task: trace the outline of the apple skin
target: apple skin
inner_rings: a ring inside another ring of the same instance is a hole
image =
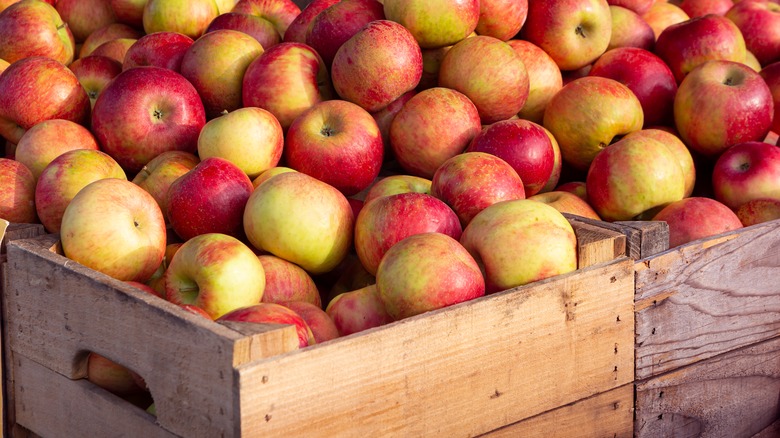
[[[385,19],[382,3],[375,0],[341,0],[322,11],[311,21],[306,34],[305,43],[314,49],[321,57],[326,66],[330,68],[336,53],[341,46],[365,26],[372,21]]]
[[[599,152],[594,159],[587,173],[586,183],[588,202],[602,219],[609,222],[631,220],[643,213],[683,198],[685,193],[685,177],[676,155],[663,143],[647,136],[639,136],[633,137],[629,135]]]
[[[301,12],[300,7],[291,0],[239,0],[235,5],[231,12],[244,13],[254,15],[270,22],[283,40],[287,29],[294,20]]]
[[[289,128],[295,118],[316,104],[331,99],[335,95],[327,68],[315,50],[305,44],[293,42],[284,42],[266,50],[250,64],[243,75],[242,96],[243,105],[263,108],[273,113],[285,131]]]
[[[684,197],[690,197],[695,187],[696,179],[696,170],[694,160],[690,151],[680,138],[673,133],[666,130],[650,128],[651,129],[644,129],[630,133],[624,138],[629,137],[635,138],[640,137],[645,137],[654,139],[664,144],[677,158],[683,172],[685,184]]]
[[[259,303],[263,295],[266,281],[262,264],[252,250],[246,245],[234,237],[218,233],[207,233],[194,237],[183,244],[173,256],[165,273],[166,299],[177,305],[190,304],[202,308],[212,319],[216,319],[234,310]]]
[[[38,178],[35,191],[36,208],[39,219],[49,233],[55,233],[60,232],[64,213],[74,197],[85,187],[91,183],[100,179],[113,178],[126,180],[125,173],[115,160],[102,151],[89,149],[77,149],[62,153],[51,161],[44,169]]]
[[[559,145],[557,141],[550,131],[542,126],[542,127],[550,140],[553,151],[554,160],[553,163],[553,170],[547,182],[540,193],[552,191],[558,185],[563,169],[563,161]]]
[[[332,318],[320,307],[307,302],[295,301],[283,303],[284,306],[289,308],[301,316],[309,327],[311,331],[316,344],[328,341],[340,337],[339,332]]]
[[[769,131],[774,113],[774,108],[771,90],[759,74],[742,63],[720,60],[715,60],[704,63],[690,72],[680,85],[674,101],[674,115],[676,128],[686,145],[692,150],[706,156],[715,157],[731,146],[742,142],[762,140]]]
[[[179,72],[184,54],[194,42],[192,38],[177,32],[161,31],[141,36],[133,45],[129,47],[122,62],[122,69],[126,70],[130,68],[144,66],[155,66],[169,69],[174,71]]]
[[[384,0],[384,13],[387,19],[399,23],[409,30],[422,48],[437,48],[455,44],[473,32],[478,24],[480,16],[480,2],[476,0]],[[512,14],[507,10],[506,15]]]
[[[267,324],[282,324],[295,326],[299,342],[299,348],[304,348],[308,346],[316,344],[313,332],[303,318],[293,310],[280,304],[268,303],[261,303],[234,310],[217,319],[218,322],[225,321],[230,321],[245,322]]]
[[[458,240],[463,230],[457,214],[443,201],[429,194],[413,192],[378,197],[365,204],[358,215],[355,222],[354,245],[359,260],[369,274],[376,275],[377,269],[383,257],[393,245],[411,235],[429,232],[436,232],[444,234]]]
[[[199,157],[189,152],[179,151],[168,151],[162,153],[153,159],[148,163],[133,177],[132,182],[136,184],[148,192],[153,196],[161,210],[167,223],[169,223],[167,199],[167,193],[173,182],[194,168],[200,162]]]
[[[371,113],[384,108],[403,94],[415,88],[421,79],[422,71],[422,56],[420,47],[410,32],[400,24],[387,20],[377,20],[368,24],[343,44],[336,53],[331,68],[331,78],[336,93],[343,99],[357,104]]]
[[[92,116],[92,131],[102,149],[111,155],[130,173],[137,172],[154,157],[167,150],[182,150],[195,154],[199,134],[206,121],[203,104],[195,88],[181,75],[171,70],[152,66],[144,66],[125,70],[105,88],[96,101]]]
[[[442,61],[439,73],[439,86],[454,89],[466,95],[475,105],[479,113],[482,124],[488,124],[507,119],[517,114],[525,104],[530,90],[528,74],[522,59],[510,45],[503,41],[489,36],[476,36],[462,40],[447,51]]]
[[[394,159],[390,141],[390,129],[393,121],[398,113],[403,107],[417,92],[416,90],[412,90],[405,93],[384,108],[371,114],[379,127],[385,149],[384,152],[384,161],[387,162]]]
[[[312,22],[317,16],[321,12],[325,10],[332,5],[339,2],[341,0],[314,0],[306,3],[308,3],[294,19],[289,25],[284,35],[284,42],[289,42],[306,43],[306,37]]]
[[[35,199],[36,179],[32,172],[21,162],[5,158],[0,158],[0,217],[12,223],[38,223],[37,217]]]
[[[347,198],[334,187],[301,172],[286,172],[274,176],[261,184],[252,192],[245,209],[243,221],[245,232],[251,244],[260,251],[265,251],[297,264],[311,274],[323,274],[336,268],[344,259],[352,247],[354,223],[353,213]]]
[[[780,219],[780,199],[764,198],[766,199],[756,199],[743,203],[735,212],[741,222],[745,227],[774,220]]]
[[[610,10],[612,21],[612,31],[610,41],[606,51],[619,47],[635,47],[647,50],[652,51],[655,44],[655,35],[652,28],[639,14],[627,8],[615,5],[610,5]]]
[[[741,63],[745,61],[746,49],[745,41],[739,28],[730,19],[717,15],[712,14],[701,17],[694,18],[669,26],[659,35],[653,52],[668,65],[679,84],[695,67],[709,60],[727,60]]]
[[[511,166],[521,178],[524,189],[525,196],[531,196],[540,192],[545,186],[551,177],[555,167],[555,153],[552,142],[545,129],[541,125],[522,119],[514,119],[497,122],[484,128],[480,133],[476,135],[467,148],[465,152],[485,152],[499,157]]]
[[[42,56],[47,57],[66,65],[70,64],[74,60],[75,44],[74,37],[69,27],[65,24],[54,6],[42,1],[34,0],[23,0],[10,5],[0,13],[0,58],[10,63],[29,57]]]
[[[166,195],[167,213],[171,226],[177,235],[186,241],[198,235],[209,233],[220,233],[242,238],[242,221],[244,208],[253,190],[252,182],[243,171],[230,161],[219,157],[210,157],[202,160],[191,170],[174,181],[170,186]]]
[[[677,4],[661,1],[656,1],[651,6],[649,10],[643,14],[639,15],[650,25],[655,35],[656,41],[661,33],[669,26],[689,20],[690,18]]]
[[[205,34],[219,30],[231,30],[243,32],[253,38],[266,50],[281,42],[282,38],[270,22],[260,17],[244,13],[231,12],[221,14],[211,21],[204,33]]]
[[[90,114],[90,100],[77,78],[66,66],[59,62],[47,57],[30,57],[12,63],[0,76],[0,135],[13,144],[17,144],[26,130],[43,121],[51,119],[63,119],[72,121],[82,125],[87,125]]]
[[[742,228],[743,226],[737,215],[725,205],[711,198],[699,197],[691,197],[670,203],[655,215],[651,220],[668,222],[669,228],[669,247],[672,248],[700,239]]]
[[[612,18],[607,0],[552,0],[545,2],[529,2],[528,15],[527,20],[521,31],[522,38],[540,47],[552,57],[561,70],[576,70],[590,64],[606,51],[611,37]]]
[[[196,315],[201,316],[209,320],[213,320],[213,318],[204,310],[200,307],[190,304],[182,304],[178,306],[188,312]]]
[[[258,255],[258,257],[264,269],[266,282],[264,293],[261,302],[284,304],[290,301],[305,302],[321,308],[321,299],[318,288],[309,274],[302,268],[295,264],[270,254]]]
[[[653,0],[608,0],[609,6],[616,6],[624,8],[629,10],[635,13],[640,15],[646,13],[650,8],[655,1]]]
[[[572,214],[596,220],[602,220],[592,207],[579,196],[571,192],[563,191],[552,191],[535,195],[528,198],[529,199],[547,204],[551,206],[560,212]]]
[[[100,28],[92,32],[81,45],[78,54],[78,59],[86,58],[98,47],[107,42],[115,39],[128,38],[137,40],[144,36],[144,33],[140,30],[124,24],[115,22]],[[122,63],[121,59],[119,62]]]
[[[113,59],[119,62],[123,62],[129,49],[137,42],[137,39],[129,38],[117,38],[105,42],[93,50],[90,54],[91,55],[105,56]]]
[[[379,174],[384,160],[384,147],[378,126],[372,116],[361,107],[351,102],[340,100],[331,100],[318,103],[297,117],[290,126],[286,134],[283,155],[285,161],[289,167],[314,177],[336,188],[347,196],[353,195],[367,188]]]
[[[65,22],[73,35],[75,42],[80,43],[84,41],[90,33],[117,20],[109,2],[104,0],[57,0],[55,4],[56,9],[63,22]]]
[[[484,296],[485,292],[485,281],[477,263],[464,246],[450,236],[434,232],[411,235],[398,242],[387,251],[379,264],[376,277],[376,288],[388,314],[395,320],[399,320]]]
[[[90,107],[93,108],[97,97],[113,78],[117,76],[122,70],[122,64],[115,59],[105,56],[100,56],[92,55],[84,58],[80,58],[71,63],[68,67],[76,76],[78,80],[87,93],[90,101]]]
[[[123,24],[139,28],[143,28],[143,10],[148,0],[108,0],[116,17],[117,21]]]
[[[341,293],[335,296],[324,310],[332,318],[340,336],[345,336],[388,324],[395,320],[389,315],[379,295],[375,283],[361,288]]]
[[[587,192],[586,187],[586,183],[583,181],[571,181],[560,185],[556,187],[555,191],[565,191],[574,194],[586,202],[588,202]]]
[[[233,111],[243,106],[242,97],[243,78],[248,67],[259,55],[263,53],[263,48],[258,41],[243,32],[231,30],[219,30],[204,34],[187,49],[183,57],[181,65],[181,74],[195,87],[203,102],[207,119],[212,119],[219,116],[224,111]]]
[[[682,0],[678,6],[691,18],[701,17],[708,14],[725,15],[731,7],[733,7],[735,3],[731,0]]]
[[[124,281],[124,283],[134,287],[150,294],[158,297],[163,298],[161,294],[156,290],[147,284],[135,281]]]
[[[480,0],[480,13],[478,22],[474,31],[479,35],[484,35],[491,36],[506,41],[516,36],[525,23],[528,12],[528,0]]]
[[[65,152],[76,149],[90,149],[95,150],[99,149],[96,140],[89,130],[83,126],[71,121],[62,119],[52,119],[38,123],[24,133],[17,145],[15,152],[15,159],[26,166],[33,174],[36,181],[49,163],[55,158]]]
[[[651,52],[643,49],[631,47],[623,47],[610,50],[603,54],[593,65],[588,74],[592,76],[599,76],[614,79],[624,84],[633,92],[640,102],[644,116],[644,127],[663,125],[671,126],[673,122],[673,111],[674,101],[678,88],[676,80],[672,72],[662,59]]]
[[[214,0],[148,0],[144,8],[142,20],[145,33],[149,34],[164,31],[169,31],[181,33],[195,40],[203,34],[211,21],[219,15],[218,6]]]
[[[774,111],[772,119],[771,132],[780,133],[780,62],[776,62],[765,66],[759,72],[760,76],[764,79],[768,86],[772,95]]]
[[[641,103],[633,92],[625,85],[613,79],[596,76],[588,76],[574,80],[567,84],[551,99],[545,112],[543,126],[551,132],[559,144],[564,162],[579,170],[587,170],[591,162],[598,152],[609,146],[616,137],[641,129],[644,123],[644,115]]]
[[[730,147],[717,159],[712,174],[712,181],[715,199],[736,210],[742,205],[752,200],[765,198],[780,199],[780,147],[760,142],[745,142]]]
[[[379,197],[412,192],[430,194],[432,181],[428,179],[411,175],[399,174],[381,178],[371,186],[364,198],[364,202],[367,203],[371,200]]]
[[[297,172],[296,170],[288,167],[282,166],[275,166],[263,172],[254,179],[252,181],[254,188],[258,187],[259,185],[272,177],[277,175],[281,173],[293,172]]]
[[[108,391],[115,395],[122,397],[137,395],[145,392],[144,387],[138,385],[136,378],[132,377],[133,372],[121,365],[105,357],[91,351],[87,357],[87,374],[86,379],[95,385]]]
[[[69,203],[62,217],[60,235],[64,256],[121,281],[129,280],[141,282],[147,281],[158,268],[164,257],[166,246],[166,229],[162,213],[151,195],[131,182],[124,179],[114,178],[104,178],[92,182],[79,191]]]
[[[198,138],[198,154],[201,159],[212,157],[220,157],[230,161],[241,169],[250,179],[254,179],[264,171],[276,166],[282,157],[284,145],[284,134],[281,126],[273,114],[261,108],[253,107],[243,107],[211,120],[205,124]]]
[[[448,159],[464,151],[471,141],[481,130],[480,116],[478,110],[472,101],[464,94],[452,89],[441,87],[434,87],[420,92],[411,97],[397,113],[390,126],[390,145],[393,155],[403,169],[412,175],[430,179],[440,165]]]
[[[521,57],[529,79],[529,92],[525,103],[518,113],[519,118],[541,124],[543,119],[544,111],[549,101],[563,86],[561,72],[554,60],[542,49],[530,42],[517,39],[506,41]]]
[[[726,12],[724,16],[736,24],[740,30],[745,41],[747,50],[751,52],[762,66],[780,61],[780,4],[764,0],[741,0]]]
[[[479,213],[464,230],[460,241],[478,263],[485,277],[487,294],[493,293],[550,277],[574,271],[577,267],[577,243],[575,234],[570,224],[558,210],[544,203],[530,200],[513,200],[494,204]]]

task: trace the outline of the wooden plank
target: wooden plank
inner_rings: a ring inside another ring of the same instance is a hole
[[[636,373],[639,380],[665,372],[738,348],[780,335],[780,283],[778,275],[780,271],[780,221],[773,221],[690,243],[638,262],[635,266],[636,304]]]
[[[578,223],[591,225],[614,232],[620,233],[626,236],[626,255],[631,258],[636,260],[654,255],[667,249],[669,244],[669,238],[668,223],[659,221],[627,221],[611,222],[599,221],[587,218],[569,214],[563,214],[572,223]]]
[[[780,437],[780,414],[778,414],[778,420],[777,420],[769,426],[763,430],[750,438],[775,438]]]
[[[629,384],[593,396],[533,417],[488,433],[480,436],[484,438],[514,438],[518,437],[531,438],[632,438],[634,427],[633,415],[634,395],[634,384]]]
[[[636,434],[637,438],[650,437],[751,437],[777,420],[780,409],[780,337],[736,350],[702,361],[638,383],[636,403],[637,413]]]
[[[626,237],[622,233],[605,229],[595,225],[572,220],[570,222],[577,238],[578,264],[579,269],[594,265],[600,263],[610,262],[618,257],[626,255]]]
[[[625,296],[633,294],[632,261],[625,257],[607,266],[603,264],[408,319],[298,351],[237,367],[241,391],[241,433],[247,436],[303,436],[314,431],[321,436],[475,436],[592,395],[633,382],[633,299]]]

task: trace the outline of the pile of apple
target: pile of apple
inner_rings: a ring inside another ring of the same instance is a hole
[[[767,0],[316,0],[297,4],[289,0],[0,0],[0,134],[6,141],[6,158],[0,159],[0,216],[13,222],[41,222],[50,233],[59,233],[65,256],[210,319],[295,324],[303,347],[576,269],[576,237],[563,212],[600,220],[667,220],[673,245],[780,217],[780,150],[776,145],[780,117],[780,5]]]

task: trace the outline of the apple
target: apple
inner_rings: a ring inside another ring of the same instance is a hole
[[[412,90],[403,94],[384,108],[371,114],[378,126],[381,134],[384,147],[384,161],[387,162],[394,159],[390,141],[390,129],[393,121],[398,113],[404,106],[417,92],[416,90]]]
[[[479,0],[480,13],[475,32],[479,35],[484,35],[491,36],[506,41],[516,36],[525,23],[528,12],[528,0]]]
[[[264,19],[271,23],[283,40],[287,29],[297,16],[301,13],[301,9],[297,4],[290,0],[239,0],[235,5],[231,12],[244,13],[254,15]]]
[[[341,46],[371,21],[385,19],[382,3],[376,0],[343,0],[328,7],[315,16],[309,26],[305,38],[305,43],[314,49],[321,57],[326,66],[330,68],[336,53]]]
[[[608,0],[609,6],[617,6],[622,8],[627,9],[635,13],[640,15],[646,13],[650,8],[655,1],[653,0]]]
[[[318,14],[341,0],[314,0],[307,3],[300,12],[288,26],[284,35],[284,42],[289,42],[306,43],[306,37],[312,22],[316,18]]]
[[[744,203],[736,209],[736,214],[745,227],[774,220],[780,219],[780,199],[765,198],[763,199],[754,199]]]
[[[0,218],[13,223],[38,223],[36,210],[35,197],[36,180],[32,172],[21,162],[5,158],[0,158]]]
[[[746,44],[741,32],[737,26],[726,17],[712,14],[701,17],[694,18],[669,26],[659,35],[653,52],[662,59],[670,68],[678,83],[697,66],[709,60],[723,60],[744,63],[746,54]]]
[[[563,161],[559,145],[557,141],[550,131],[542,126],[542,127],[550,140],[553,150],[554,161],[553,162],[553,170],[548,180],[540,193],[552,191],[558,184],[562,174],[563,168]]]
[[[143,28],[143,14],[144,8],[148,0],[108,0],[117,20],[121,23],[138,28]]]
[[[99,149],[96,140],[89,130],[83,126],[71,121],[62,119],[52,119],[38,123],[24,133],[16,147],[15,159],[26,166],[33,174],[36,181],[47,165],[55,158],[65,152],[75,149]]]
[[[599,152],[591,164],[586,177],[586,183],[588,202],[603,220],[610,222],[632,220],[641,214],[650,214],[669,203],[683,199],[685,192],[685,177],[678,158],[669,147],[657,140],[648,136],[633,136],[629,135]]]
[[[206,34],[199,38],[185,52],[181,65],[181,74],[190,81],[201,97],[208,119],[213,119],[224,111],[232,111],[242,107],[242,90],[243,78],[248,66],[263,52],[263,48],[258,41],[243,32],[231,30],[217,30]]]
[[[608,147],[616,138],[641,129],[644,123],[644,115],[641,104],[635,94],[625,85],[613,79],[596,76],[588,76],[574,80],[566,85],[550,100],[544,115],[543,126],[550,131],[559,143],[563,161],[578,170],[587,170],[591,162],[598,152]]]
[[[176,242],[166,244],[165,254],[163,260],[158,268],[149,280],[145,284],[153,288],[161,298],[166,299],[165,292],[165,272],[167,269],[170,261],[178,250],[183,244],[183,242]],[[173,240],[169,234],[169,240]]]
[[[529,77],[522,59],[508,43],[489,36],[475,36],[461,41],[448,50],[442,61],[439,73],[439,86],[455,89],[466,95],[476,106],[483,124],[488,124],[507,119],[515,115],[523,108],[529,93]]]
[[[63,64],[50,58],[37,56],[23,59],[12,63],[0,76],[0,135],[13,144],[18,144],[25,131],[36,124],[49,119],[63,119],[86,125],[90,114],[90,102],[86,92],[75,75]]]
[[[122,69],[126,70],[133,67],[146,66],[155,66],[169,69],[174,71],[179,72],[184,55],[193,43],[193,39],[183,34],[177,32],[161,31],[142,36],[132,45],[128,49],[122,62]]]
[[[384,108],[403,94],[415,88],[419,82],[422,74],[422,57],[420,47],[410,32],[400,24],[387,20],[377,20],[368,24],[343,44],[336,53],[331,68],[331,77],[335,92],[344,99],[357,104],[371,113]]]
[[[760,76],[764,79],[768,86],[772,95],[772,98],[774,111],[770,130],[776,133],[780,133],[780,61],[768,65],[762,68],[759,72]]]
[[[87,357],[87,374],[86,379],[95,385],[106,390],[111,393],[120,397],[126,397],[141,394],[146,391],[143,386],[139,386],[133,372],[127,368],[103,356],[93,352],[90,352]]]
[[[322,281],[322,277],[317,278],[320,280],[318,287],[328,293],[323,298],[323,303],[326,307],[338,294],[362,288],[366,286],[375,284],[375,277],[367,271],[360,261],[355,252],[352,252],[343,260],[339,267],[329,274],[329,278],[327,283]]]
[[[231,30],[243,32],[253,38],[266,50],[281,42],[281,37],[272,24],[268,21],[260,17],[244,13],[230,12],[221,14],[211,21],[204,33],[205,34],[219,30]]]
[[[364,287],[339,294],[332,299],[324,311],[332,318],[340,336],[345,336],[372,328],[388,324],[395,320],[389,315],[379,295],[375,283]]]
[[[156,201],[162,212],[167,223],[169,223],[167,199],[167,192],[174,181],[188,172],[196,166],[200,161],[198,157],[191,153],[183,151],[166,151],[157,156],[147,163],[133,178],[131,181],[151,194]]]
[[[647,12],[639,15],[650,25],[655,35],[656,41],[661,33],[669,26],[689,20],[691,18],[676,4],[663,1],[655,1]]]
[[[264,254],[257,256],[263,265],[266,281],[265,290],[261,302],[283,304],[290,301],[296,301],[305,302],[320,307],[321,299],[318,288],[311,277],[304,269],[293,263],[270,254]]]
[[[295,326],[299,342],[299,348],[304,348],[308,346],[316,344],[312,330],[301,316],[293,310],[280,304],[270,303],[262,303],[236,309],[218,318],[217,322],[232,321],[265,324],[278,324],[291,325]]]
[[[213,0],[148,0],[144,8],[142,20],[145,33],[149,34],[162,31],[169,31],[181,33],[195,40],[203,34],[211,21],[219,15],[217,3]]]
[[[550,179],[555,168],[555,151],[550,137],[542,126],[531,121],[520,119],[514,119],[497,122],[484,128],[480,133],[475,136],[465,152],[483,152],[491,154],[500,158],[511,166],[521,179],[525,195],[530,196],[540,192],[546,185]]]
[[[572,214],[596,220],[602,220],[589,204],[579,196],[571,192],[563,191],[551,191],[549,192],[541,193],[528,197],[528,199],[548,204],[560,212]]]
[[[631,137],[645,137],[652,138],[664,144],[677,158],[684,176],[684,197],[690,197],[695,187],[696,179],[696,170],[694,160],[690,151],[680,138],[673,133],[666,130],[649,128],[651,129],[644,129],[630,133],[624,138]]]
[[[104,0],[56,0],[55,7],[60,17],[67,25],[77,43],[83,42],[89,34],[98,29],[116,21],[114,12],[109,2]]]
[[[259,303],[263,295],[266,281],[263,267],[259,259],[249,247],[234,237],[218,233],[206,233],[194,237],[184,242],[170,261],[165,274],[166,299],[177,305],[188,304],[202,308],[212,319],[216,319],[234,310]]]
[[[314,177],[336,188],[347,196],[353,195],[367,188],[378,175],[383,163],[384,146],[378,126],[372,116],[363,108],[353,103],[342,100],[331,100],[318,103],[305,111],[294,120],[287,131],[283,154],[285,161],[289,167]]]
[[[574,271],[577,267],[577,241],[572,227],[560,212],[551,206],[537,201],[521,199],[496,203],[486,208],[475,217],[464,230],[460,241],[478,263],[484,275],[488,294],[522,285],[549,277]]]
[[[109,41],[122,38],[139,39],[144,35],[142,31],[125,24],[115,22],[100,28],[94,31],[85,39],[80,48],[78,54],[79,59],[89,56],[99,46]]]
[[[114,158],[131,173],[137,172],[154,157],[168,150],[181,150],[193,153],[197,150],[197,139],[205,120],[205,111],[199,95],[193,86],[181,75],[171,70],[159,67],[146,66],[128,69],[119,74],[102,92],[95,103],[92,118],[92,131],[102,149]]]
[[[462,226],[457,214],[443,201],[430,194],[414,192],[407,192],[378,197],[364,204],[355,221],[354,246],[358,257],[362,265],[369,274],[375,275],[380,262],[391,247],[408,236],[429,232],[435,232],[445,234],[457,240],[462,232]]]
[[[241,238],[243,212],[248,199],[253,190],[251,180],[240,168],[228,160],[218,157],[210,157],[202,160],[192,169],[171,183],[166,195],[167,213],[170,224],[177,235],[186,241],[198,235],[209,233],[220,233]]]
[[[759,74],[742,63],[722,60],[714,60],[702,64],[688,74],[680,85],[674,100],[674,113],[675,125],[682,139],[690,149],[703,155],[713,157],[717,156],[731,146],[742,142],[762,140],[768,133],[772,123],[774,108],[771,90]]]
[[[121,63],[123,63],[127,53],[131,47],[137,42],[137,39],[129,38],[119,38],[110,40],[102,44],[93,50],[89,55],[105,56],[113,59]]]
[[[105,153],[98,150],[88,149],[75,149],[63,153],[53,159],[42,171],[37,181],[35,192],[36,208],[39,219],[49,233],[59,233],[65,210],[75,196],[85,187],[96,180],[109,178],[126,179],[125,173],[116,161]]]
[[[734,22],[741,32],[747,48],[756,58],[762,66],[780,61],[780,4],[764,0],[742,0],[737,3],[725,13],[725,17]]]
[[[289,308],[301,316],[311,330],[314,339],[317,344],[331,340],[339,337],[339,332],[333,320],[323,309],[308,302],[296,301],[283,303],[284,306]]]
[[[449,235],[433,232],[410,235],[398,242],[386,252],[377,269],[376,286],[380,298],[388,314],[395,320],[399,320],[484,296],[485,292],[485,282],[479,266],[463,245]]]
[[[612,31],[607,51],[614,48],[623,47],[634,47],[652,51],[656,39],[653,30],[647,22],[637,13],[629,9],[615,5],[610,5],[610,10],[612,22]]]
[[[156,290],[147,284],[135,281],[127,280],[129,281],[124,281],[124,283],[134,287],[150,294],[158,297],[163,298],[161,294]]]
[[[588,74],[617,80],[627,86],[634,94],[640,102],[644,116],[644,127],[648,127],[660,125],[673,125],[673,106],[678,87],[676,80],[671,70],[660,57],[646,50],[633,47],[622,47],[607,51],[594,63]]]
[[[252,183],[255,188],[272,177],[277,175],[281,173],[293,172],[297,172],[296,170],[285,166],[276,166],[262,172],[256,178],[252,180]]]
[[[418,92],[406,102],[396,115],[390,126],[390,145],[393,155],[403,169],[415,176],[431,179],[438,167],[448,159],[464,151],[471,141],[481,130],[481,125],[479,111],[472,101],[461,92],[449,88],[435,87]]]
[[[112,79],[122,72],[122,63],[114,59],[107,56],[98,56],[92,55],[84,58],[80,58],[71,63],[68,67],[75,75],[80,83],[87,93],[90,101],[90,107],[93,108],[96,100],[99,95]]]
[[[0,73],[2,73],[9,65],[10,67],[10,63],[2,59],[0,59]]]
[[[759,72],[762,68],[761,64],[760,63],[753,53],[748,50],[747,52],[746,50],[746,58],[744,64],[748,66],[753,70],[757,72]]]
[[[81,264],[119,280],[147,281],[158,268],[165,254],[166,240],[166,230],[162,213],[151,195],[131,182],[121,178],[103,178],[88,184],[75,195],[65,209],[59,231],[63,252],[65,256]],[[66,154],[84,151],[73,151]]]
[[[47,57],[66,65],[71,63],[74,59],[75,45],[74,37],[69,27],[62,19],[54,6],[42,1],[34,0],[22,0],[9,6],[0,13],[0,58],[10,63],[29,57],[40,56]]]
[[[677,5],[691,18],[695,18],[710,14],[723,15],[735,4],[732,0],[683,0]]]
[[[588,202],[587,192],[586,187],[586,183],[583,181],[571,181],[560,185],[556,187],[555,191],[563,191],[568,192],[574,194],[586,202]]]
[[[751,141],[737,144],[726,149],[718,158],[714,166],[712,174],[712,181],[715,199],[736,210],[743,204],[753,200],[766,198],[780,199],[780,148],[766,143]]]
[[[205,318],[209,320],[213,320],[213,318],[204,310],[200,307],[190,304],[180,304],[179,307],[188,312]]]
[[[529,2],[527,21],[521,31],[521,37],[540,47],[552,57],[561,70],[576,70],[590,64],[606,51],[611,37],[612,21],[609,5],[606,0],[552,0],[545,2]]]
[[[316,104],[331,98],[335,95],[327,69],[316,51],[305,44],[293,42],[283,42],[265,51],[249,64],[243,76],[242,89],[242,102],[244,106],[254,106],[268,110],[275,116],[285,131],[289,128],[295,118]]]
[[[447,46],[443,47],[430,49],[421,49],[423,68],[421,78],[416,88],[417,91],[420,91],[438,86],[438,78],[442,61],[447,51],[453,46]]]
[[[518,117],[537,123],[542,123],[544,112],[549,101],[562,87],[562,74],[554,60],[543,50],[534,44],[524,40],[512,39],[507,42],[521,58],[529,78],[529,92],[525,103],[518,113]]]
[[[668,222],[669,228],[669,247],[673,248],[699,239],[701,239],[744,227],[737,215],[725,205],[713,199],[704,197],[691,197],[672,202],[656,214],[651,220]]]
[[[287,172],[276,175],[259,185],[252,193],[245,208],[243,222],[245,232],[251,244],[258,250],[265,251],[297,264],[311,274],[323,274],[332,270],[340,264],[352,247],[354,219],[350,205],[346,198],[338,189],[315,178],[300,172]]]
[[[399,23],[409,30],[422,48],[437,48],[455,44],[465,38],[476,29],[480,16],[480,0],[384,0],[384,14],[387,19]],[[507,15],[511,15],[512,11],[501,11]]]
[[[364,202],[367,203],[371,200],[379,197],[392,195],[396,194],[413,192],[418,193],[430,194],[432,181],[428,179],[411,175],[399,174],[381,178],[371,186],[365,195]]]

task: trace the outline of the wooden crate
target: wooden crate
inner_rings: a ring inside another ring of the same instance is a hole
[[[84,267],[57,254],[54,235],[9,244],[9,287],[5,297],[13,369],[12,382],[16,422],[42,436],[368,436],[476,436],[530,419],[526,427],[547,427],[539,419],[561,409],[582,417],[586,411],[599,410],[591,418],[610,418],[617,431],[631,426],[625,409],[615,409],[613,399],[626,403],[626,389],[633,381],[633,262],[624,256],[625,236],[591,226],[576,226],[580,245],[580,270],[300,350],[295,349],[295,334],[291,327],[217,324],[192,315],[171,304]],[[148,383],[158,411],[156,418],[83,380],[86,352],[95,351],[140,373]]]

